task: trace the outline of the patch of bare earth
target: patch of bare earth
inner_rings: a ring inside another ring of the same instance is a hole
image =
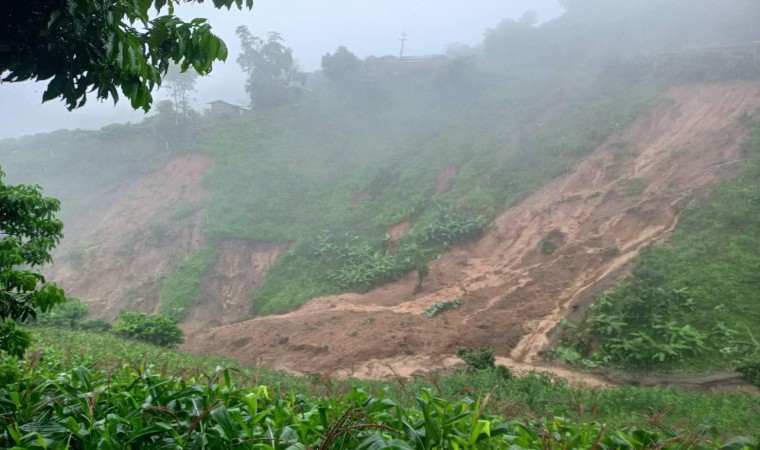
[[[211,158],[201,154],[184,154],[174,158],[156,173],[144,176],[126,183],[108,195],[108,202],[94,205],[78,218],[66,224],[64,239],[56,253],[55,262],[49,269],[49,276],[63,287],[69,296],[81,299],[90,304],[93,314],[100,317],[114,318],[123,308],[152,313],[158,311],[161,281],[174,266],[185,259],[199,248],[203,240],[202,231],[203,205],[209,196],[199,183],[211,166]],[[178,218],[173,216],[179,214],[184,206],[189,211]]]
[[[394,253],[398,250],[401,240],[411,229],[412,225],[411,221],[406,220],[392,226],[387,229],[387,235],[389,238],[388,246],[389,252]]]
[[[753,83],[683,85],[668,92],[659,103],[592,152],[569,173],[559,177],[496,219],[479,242],[452,250],[433,263],[422,293],[414,295],[415,274],[365,294],[347,294],[313,299],[302,308],[289,314],[263,317],[219,327],[189,330],[185,349],[231,356],[252,363],[260,361],[271,367],[296,372],[348,373],[373,378],[393,377],[393,372],[406,376],[450,366],[457,347],[492,347],[506,365],[522,369],[541,367],[539,353],[547,345],[550,331],[573,309],[590,301],[594,295],[609,286],[643,247],[672,231],[684,206],[731,171],[731,166],[713,167],[739,157],[745,131],[738,119],[755,108],[760,98],[760,85]],[[462,298],[461,308],[429,318],[419,315],[434,302]],[[590,376],[566,373],[554,366],[543,369],[590,383],[606,382]],[[549,248],[541,242],[549,238],[553,244]]]
[[[227,323],[240,320],[248,315],[253,294],[263,281],[267,272],[287,250],[289,245],[285,243],[270,242],[226,241],[220,245],[218,258],[213,268],[204,277],[201,283],[202,301],[188,312],[188,320],[198,322],[216,322]]]
[[[435,193],[438,195],[445,193],[449,190],[453,182],[454,178],[458,172],[458,168],[455,166],[447,166],[442,169],[438,172],[436,179]]]

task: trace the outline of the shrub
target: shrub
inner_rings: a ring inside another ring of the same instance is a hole
[[[103,319],[95,319],[93,320],[89,320],[81,323],[80,327],[82,330],[100,332],[106,332],[112,330],[112,325],[108,322]]]
[[[494,370],[499,377],[505,380],[509,380],[513,378],[514,378],[514,376],[512,372],[507,366],[501,364],[496,366]]]
[[[491,348],[480,348],[476,349],[470,348],[459,348],[457,354],[467,365],[467,371],[471,373],[487,369],[491,369],[495,368],[495,357]]]
[[[431,318],[440,313],[449,310],[453,309],[457,309],[461,304],[461,299],[458,298],[450,301],[441,301],[437,302],[432,306],[424,310],[421,314],[426,317]]]
[[[419,238],[419,245],[424,246],[437,246],[441,245],[446,247],[464,242],[477,237],[482,232],[485,221],[481,216],[473,217],[468,215],[451,205],[438,204],[437,216],[434,222],[424,228],[421,232]]]
[[[59,327],[76,328],[89,313],[89,306],[77,299],[67,298],[67,301],[46,312],[40,312],[33,323],[37,325]]]
[[[177,325],[177,320],[161,315],[152,316],[145,314],[128,311],[121,314],[117,322],[112,329],[115,334],[120,336],[145,342],[164,347],[171,347],[184,342],[183,332]]]
[[[11,384],[16,383],[21,379],[22,373],[21,366],[22,362],[18,359],[1,350],[0,351],[0,386],[7,386]]]
[[[752,385],[760,387],[760,363],[750,363],[736,368],[736,371],[740,373],[743,379]]]
[[[540,246],[540,250],[542,254],[549,254],[553,253],[557,246],[556,243],[551,240],[547,239],[543,239],[545,240],[542,240]]]

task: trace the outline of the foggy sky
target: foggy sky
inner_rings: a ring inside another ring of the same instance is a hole
[[[211,5],[184,5],[178,13],[184,18],[207,17],[216,33],[224,39],[230,50],[228,62],[214,64],[214,73],[198,80],[196,96],[197,110],[210,101],[220,99],[245,106],[250,102],[244,89],[245,77],[235,60],[240,50],[235,30],[238,25],[246,25],[254,35],[264,36],[268,31],[279,31],[305,71],[319,70],[321,56],[343,45],[359,56],[398,54],[401,35],[405,30],[409,37],[404,54],[415,55],[442,53],[453,43],[475,45],[481,41],[485,29],[493,27],[503,18],[517,18],[529,10],[536,11],[540,21],[552,20],[563,12],[557,0],[366,0],[359,1],[337,0],[257,0],[252,11],[216,10]],[[66,128],[96,129],[111,123],[142,120],[144,113],[132,111],[124,99],[114,108],[112,101],[101,103],[88,96],[88,105],[69,113],[57,99],[41,105],[41,96],[47,83],[19,83],[3,83],[0,87],[0,139]],[[164,99],[167,95],[159,91],[153,93],[156,100]]]

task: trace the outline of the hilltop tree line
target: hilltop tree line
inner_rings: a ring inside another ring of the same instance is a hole
[[[607,76],[623,78],[637,76],[663,62],[653,59],[654,55],[692,48],[753,42],[760,38],[754,19],[760,12],[760,5],[749,0],[735,0],[728,2],[679,0],[665,3],[653,0],[623,2],[613,8],[601,0],[584,1],[562,0],[562,6],[567,10],[562,19],[539,25],[537,15],[530,10],[518,19],[504,19],[494,28],[485,31],[483,44],[476,47],[452,45],[447,55],[448,61],[438,69],[436,82],[454,84],[457,88],[471,89],[473,78],[478,78],[476,67],[485,65],[500,70],[541,65],[563,69],[591,63],[600,64]],[[290,47],[280,33],[272,30],[263,37],[253,35],[246,25],[235,30],[243,48],[236,61],[247,76],[245,88],[249,96],[251,109],[262,110],[286,105],[301,98],[306,91],[307,75],[299,66]],[[332,89],[350,94],[366,94],[373,91],[374,80],[389,76],[388,70],[379,70],[391,57],[369,57],[361,59],[345,46],[340,46],[334,52],[323,54],[320,74]],[[178,67],[169,66],[164,78],[172,104],[166,103],[158,112],[170,113],[175,124],[185,121],[193,114],[191,104],[197,76],[191,64]],[[704,58],[676,74],[685,78],[687,72],[699,71],[703,65],[724,63],[729,71],[749,70],[730,61],[718,61],[720,55]],[[641,23],[649,24],[645,34],[637,29]],[[704,27],[693,27],[694,23],[703,23]]]

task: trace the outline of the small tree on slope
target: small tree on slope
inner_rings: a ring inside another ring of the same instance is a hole
[[[14,350],[8,352],[17,355],[24,353],[17,343],[24,331],[15,327],[13,321],[24,321],[35,318],[37,310],[46,311],[56,305],[65,301],[63,290],[53,283],[48,283],[38,269],[42,265],[52,260],[50,252],[58,243],[62,237],[62,223],[54,216],[61,206],[58,200],[42,196],[40,186],[30,185],[6,185],[2,180],[4,174],[0,169],[0,325],[5,331],[0,336],[0,350]]]

